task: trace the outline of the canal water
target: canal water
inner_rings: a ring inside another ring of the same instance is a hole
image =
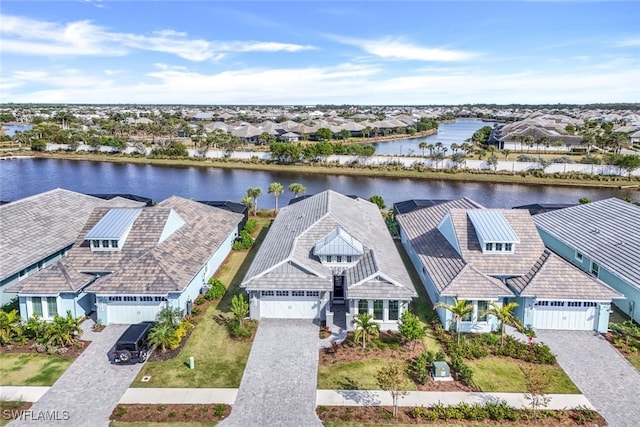
[[[367,198],[375,194],[381,195],[388,206],[395,202],[414,198],[431,199],[452,199],[468,197],[488,207],[508,208],[519,205],[534,203],[575,203],[582,197],[598,200],[614,196],[621,198],[628,196],[638,198],[638,191],[629,190],[480,183],[464,183],[447,181],[357,177],[330,175],[220,169],[209,167],[176,167],[49,159],[27,158],[0,161],[0,200],[11,201],[59,187],[85,193],[129,193],[149,197],[157,202],[172,195],[199,200],[223,200],[240,201],[249,187],[260,187],[263,194],[258,200],[259,208],[273,207],[274,199],[266,192],[270,183],[279,181],[286,189],[279,199],[279,206],[285,206],[293,195],[286,190],[289,184],[296,182],[304,185],[309,195],[328,189]]]

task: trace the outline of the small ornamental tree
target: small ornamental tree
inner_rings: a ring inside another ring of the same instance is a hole
[[[367,313],[360,313],[351,321],[355,325],[354,338],[356,342],[361,342],[364,349],[368,341],[372,338],[377,338],[379,335],[379,325],[373,321],[373,316]]]
[[[381,389],[389,392],[392,395],[393,417],[397,417],[398,400],[409,393],[405,390],[408,386],[408,381],[405,372],[404,366],[398,362],[391,362],[387,365],[379,370],[376,378],[377,382]]]
[[[403,339],[411,344],[411,349],[413,349],[415,345],[415,341],[422,338],[426,335],[426,332],[418,317],[409,311],[405,311],[402,315],[398,326],[398,330]]]
[[[524,377],[525,388],[526,392],[524,396],[530,403],[534,420],[537,420],[537,410],[547,407],[551,399],[545,394],[551,383],[551,379],[548,377],[547,373],[534,366],[527,367],[523,366],[519,366],[522,372]]]
[[[242,294],[236,294],[232,299],[231,306],[231,310],[233,314],[235,319],[239,324],[243,324],[245,319],[249,313],[249,304]]]

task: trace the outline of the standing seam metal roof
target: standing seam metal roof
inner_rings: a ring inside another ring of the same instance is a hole
[[[473,225],[480,241],[487,242],[499,242],[516,243],[520,241],[516,234],[500,211],[491,209],[480,209],[478,210],[468,210],[467,214]]]
[[[115,208],[109,210],[89,232],[85,237],[87,240],[94,239],[120,239],[131,227],[136,219],[142,211],[142,209],[133,209]]]

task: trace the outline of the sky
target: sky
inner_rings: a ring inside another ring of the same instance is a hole
[[[476,104],[481,103],[510,104],[640,102],[640,1],[551,1],[407,1],[127,1],[91,0],[57,1],[3,0],[0,9],[0,103],[92,103],[306,105],[324,104],[389,105]]]

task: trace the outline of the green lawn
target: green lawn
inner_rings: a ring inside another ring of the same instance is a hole
[[[73,359],[49,355],[33,354],[0,354],[0,385],[9,386],[25,385],[28,386],[51,386],[74,361]]]
[[[636,355],[634,356],[627,356],[627,358],[632,365],[638,370],[640,371],[640,355]]]
[[[526,392],[524,381],[524,376],[519,366],[529,365],[527,362],[519,361],[513,359],[498,357],[487,357],[482,359],[466,361],[473,370],[474,376],[474,381],[481,391],[490,392]],[[547,393],[554,394],[580,394],[579,390],[572,382],[560,367],[547,365],[534,365],[547,373],[551,379],[551,383]]]
[[[338,389],[379,390],[380,388],[376,381],[376,377],[379,370],[387,366],[389,361],[381,359],[371,359],[325,366],[320,365],[318,369],[318,389]],[[406,390],[416,390],[414,383],[409,381],[410,386]]]
[[[214,320],[214,316],[230,312],[231,297],[240,292],[239,285],[254,256],[260,243],[264,237],[269,221],[260,218],[255,231],[257,237],[255,246],[249,251],[233,251],[215,275],[224,283],[229,286],[225,295],[217,305],[209,305],[207,310],[189,338],[182,352],[175,359],[159,362],[147,362],[135,381],[132,383],[132,387],[148,387],[235,388],[239,387],[251,347],[251,342],[232,340],[228,335],[227,329]],[[191,355],[195,360],[195,370],[188,369],[188,360]],[[140,381],[143,376],[150,376],[151,380],[147,382]]]

